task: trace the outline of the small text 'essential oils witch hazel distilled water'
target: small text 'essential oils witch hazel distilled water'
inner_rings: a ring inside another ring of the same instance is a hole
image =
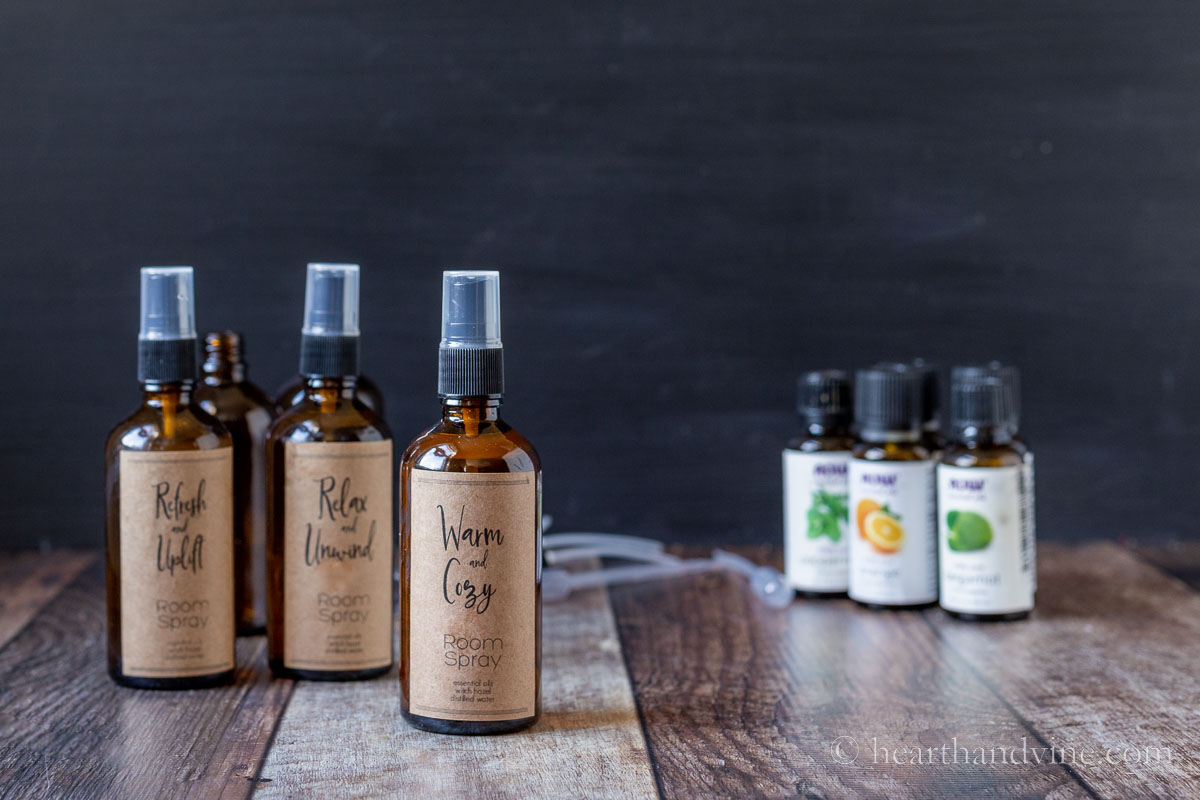
[[[937,552],[934,462],[928,449],[922,444],[921,381],[919,374],[909,369],[877,367],[858,371],[855,388],[856,421],[859,432],[849,470],[850,515],[854,530],[851,536],[849,597],[866,605],[892,607],[925,607],[937,600]]]
[[[382,674],[393,664],[394,474],[392,436],[384,421],[356,397],[355,385],[359,370],[359,266],[351,264],[308,264],[300,370],[305,379],[306,397],[275,420],[268,437],[268,632],[270,665],[275,675],[314,680],[355,680]]]
[[[1015,439],[1011,391],[1000,378],[981,375],[959,376],[951,386],[951,434],[955,437],[938,467],[938,509],[940,560],[940,605],[953,615],[976,620],[1008,620],[1026,617],[1034,604],[1034,547],[1028,479],[1024,446]]]
[[[499,417],[504,386],[500,320],[499,273],[492,271],[449,271],[444,274],[438,392],[442,402],[442,420],[410,444],[402,458],[401,571],[402,650],[400,675],[403,715],[413,726],[429,731],[462,734],[502,733],[533,725],[540,714],[541,467],[533,446]]]
[[[201,407],[221,421],[231,435],[234,449],[234,522],[235,604],[238,635],[261,634],[266,628],[266,492],[265,439],[272,420],[273,403],[262,390],[249,381],[242,337],[234,331],[208,332],[204,338],[205,357],[201,370],[203,375],[194,395]]]
[[[106,568],[109,673],[120,684],[153,689],[196,688],[230,682],[235,671],[234,632],[233,450],[231,437],[222,424],[193,402],[196,342],[192,267],[148,267],[141,270],[141,323],[138,340],[138,377],[143,392],[141,408],[111,431],[106,448],[107,537]]]
[[[783,452],[786,575],[789,583],[799,592],[811,595],[844,595],[848,587],[849,529],[848,467],[854,442],[850,434],[852,408],[850,383],[845,373],[835,370],[807,372],[798,379],[797,411],[805,432],[790,441]]]

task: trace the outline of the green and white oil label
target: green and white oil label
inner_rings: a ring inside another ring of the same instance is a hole
[[[851,521],[849,594],[856,601],[886,605],[910,605],[930,603],[937,599],[937,552],[934,463],[929,461],[871,461],[852,459],[849,466],[849,510]]]
[[[1025,466],[991,467],[958,467],[938,465],[940,574],[941,606],[951,611],[976,614],[1003,614],[1030,610],[1033,604],[1033,571],[1034,559],[1028,482],[1030,470]]]
[[[795,589],[814,592],[844,592],[848,585],[848,538],[849,504],[847,478],[850,453],[843,451],[807,453],[786,448],[783,453],[786,577]]]

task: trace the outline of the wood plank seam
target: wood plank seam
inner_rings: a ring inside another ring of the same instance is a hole
[[[293,685],[288,687],[288,696],[284,699],[274,723],[271,727],[271,733],[266,739],[266,743],[263,747],[263,754],[258,759],[258,763],[254,768],[254,775],[251,779],[250,784],[246,789],[246,800],[250,800],[258,790],[259,784],[263,782],[263,769],[266,764],[266,759],[271,755],[271,748],[275,746],[275,738],[280,732],[280,725],[283,721],[283,717],[287,716],[288,705],[292,704],[292,697],[296,690],[295,681],[290,681]],[[241,702],[246,702],[244,697]],[[277,678],[271,680],[283,680]],[[270,777],[265,779],[270,781]]]
[[[622,632],[622,627],[616,619],[617,615],[616,607],[613,603],[609,590],[605,587],[604,592],[605,598],[613,618],[616,634],[620,647],[625,676],[633,696],[644,746],[649,759],[656,789],[659,800],[663,800],[667,797],[662,781],[662,776],[656,751],[649,738],[647,721],[642,701],[629,659],[629,651],[625,637]]]
[[[930,615],[939,612],[928,610],[921,612],[921,616],[926,625],[932,630],[936,638],[971,672],[1021,725],[1032,734],[1041,746],[1051,751],[1054,747],[1033,724],[1030,720],[1020,713],[1012,703],[1000,693],[996,686],[952,645],[933,622]],[[1073,764],[1065,762],[1060,765],[1093,800],[1101,800],[1101,796],[1096,791],[1077,770]]]

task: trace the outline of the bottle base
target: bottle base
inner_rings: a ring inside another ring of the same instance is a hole
[[[112,680],[119,685],[130,688],[153,690],[185,690],[211,688],[232,684],[235,673],[234,668],[226,671],[207,675],[170,678],[155,678],[124,675],[112,669],[109,673]]]
[[[494,735],[517,732],[533,726],[540,719],[540,712],[530,717],[513,720],[485,721],[449,720],[434,718],[413,714],[402,707],[402,716],[412,726],[422,731],[452,735]]]
[[[385,666],[358,670],[314,670],[285,667],[281,661],[270,660],[269,664],[273,675],[278,678],[285,678],[295,680],[320,681],[351,681],[366,680],[381,676],[389,672],[393,665],[389,664]]]
[[[865,601],[856,599],[851,597],[854,602],[863,607],[871,610],[880,611],[912,611],[923,610],[935,607],[938,601],[934,600],[925,602],[908,604],[888,604],[871,601]]]
[[[1022,620],[1028,618],[1030,614],[1029,610],[995,614],[960,612],[942,608],[947,614],[962,621],[987,623],[996,622],[1005,622]]]

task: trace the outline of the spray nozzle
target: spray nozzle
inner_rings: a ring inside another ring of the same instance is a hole
[[[359,322],[359,287],[360,269],[358,264],[333,264],[309,263],[307,269],[307,275],[304,318],[302,333],[309,336],[331,336],[356,337],[360,335]]]
[[[141,286],[141,307],[139,341],[156,341],[196,339],[194,304],[194,281],[193,268],[189,266],[170,266],[166,267],[143,267],[140,272]]]
[[[442,338],[440,347],[501,348],[500,320],[499,272],[491,270],[455,270],[443,272]]]

